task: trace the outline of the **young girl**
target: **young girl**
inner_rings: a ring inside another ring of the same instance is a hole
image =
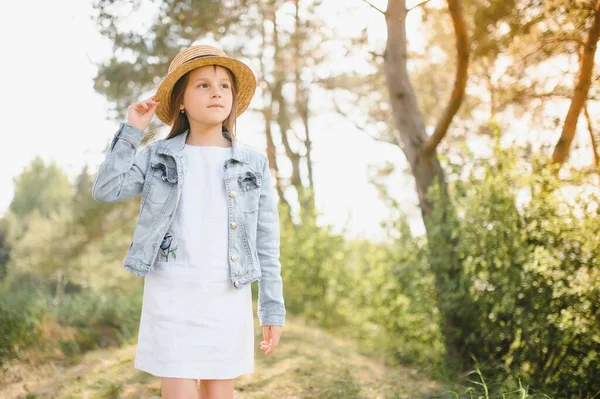
[[[256,87],[255,77],[248,66],[211,46],[199,45],[182,50],[173,60],[154,97],[129,105],[126,123],[121,122],[93,183],[93,195],[96,200],[106,202],[120,201],[141,194],[140,214],[124,262],[124,269],[145,279],[142,311],[134,367],[162,378],[162,398],[172,399],[185,398],[233,398],[234,378],[254,372],[254,341],[251,282],[259,281],[258,315],[264,338],[259,348],[269,355],[278,347],[285,320],[285,312],[279,256],[279,215],[267,157],[253,148],[238,141],[234,129],[236,118],[248,107]],[[172,129],[165,139],[156,141],[135,153],[154,114]]]

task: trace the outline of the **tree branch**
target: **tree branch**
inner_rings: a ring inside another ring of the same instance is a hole
[[[426,0],[412,7],[407,9],[407,13],[419,7],[421,7],[423,6],[431,0]]]
[[[580,63],[580,67],[574,92],[572,97],[570,106],[566,116],[561,135],[553,150],[552,157],[552,162],[562,164],[567,160],[570,152],[570,147],[576,131],[577,121],[587,98],[593,73],[594,63],[594,57],[596,52],[598,40],[600,36],[600,0],[596,0],[595,4],[593,20],[586,39],[586,44],[583,48]]]
[[[369,51],[369,54],[374,58],[372,59],[377,60],[379,58],[384,59],[386,55],[372,51]]]
[[[583,109],[587,121],[588,129],[590,137],[592,149],[593,152],[595,165],[600,166],[600,159],[593,129],[592,123],[587,104],[587,102],[586,102]]]
[[[366,134],[370,138],[379,141],[383,141],[394,145],[398,145],[400,144],[393,138],[393,134],[388,137],[376,137],[368,133],[369,129],[364,125],[362,125],[355,120],[355,119],[350,117],[346,112],[342,110],[334,96],[331,96],[334,107],[336,112],[353,124],[358,130]]]
[[[364,2],[371,7],[379,12],[383,15],[385,16],[386,14],[386,12],[380,9],[368,1],[367,0],[363,0],[363,2]]]
[[[428,155],[432,154],[446,134],[452,121],[458,110],[464,98],[467,82],[468,74],[469,52],[468,36],[466,24],[463,13],[461,0],[448,0],[448,6],[451,16],[454,28],[457,52],[457,67],[454,85],[450,100],[432,135],[428,137],[423,146],[423,152]]]

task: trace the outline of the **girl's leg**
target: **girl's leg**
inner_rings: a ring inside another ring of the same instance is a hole
[[[234,379],[211,379],[207,380],[200,380],[200,386],[199,391],[200,399],[233,399],[234,387]]]
[[[198,394],[197,380],[193,379],[161,377],[162,399],[199,399]]]

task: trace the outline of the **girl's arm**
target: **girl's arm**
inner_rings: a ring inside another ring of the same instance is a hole
[[[112,140],[105,159],[100,166],[92,187],[92,197],[101,202],[114,202],[128,199],[137,195],[142,192],[146,172],[149,162],[150,146],[147,146],[136,155],[136,150],[145,135],[143,130],[124,122],[120,122],[119,128]]]
[[[283,295],[280,258],[280,230],[278,208],[275,196],[275,190],[271,183],[272,181],[268,160],[265,156],[265,162],[262,173],[262,180],[258,214],[257,237],[257,252],[261,268],[262,277],[259,282],[258,313],[261,326],[268,325],[284,326],[286,313]]]

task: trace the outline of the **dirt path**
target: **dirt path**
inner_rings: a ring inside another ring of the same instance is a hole
[[[254,374],[240,377],[236,381],[235,399],[258,398],[313,398],[317,399],[336,398],[410,398],[429,397],[442,388],[438,384],[408,367],[387,368],[380,362],[358,354],[354,342],[337,338],[321,330],[307,326],[301,319],[289,316],[286,320],[286,325],[281,345],[275,354],[267,356],[257,347],[255,351],[256,365]],[[48,398],[72,399],[95,398],[160,398],[160,379],[156,377],[133,368],[136,345],[131,345],[122,348],[97,350],[86,353],[75,365],[65,366],[55,362],[45,362],[33,367],[25,365],[13,365],[10,371],[19,375],[20,381],[10,383],[0,389],[0,398],[12,399],[23,398],[31,399]],[[256,343],[262,339],[260,328],[256,325]]]

